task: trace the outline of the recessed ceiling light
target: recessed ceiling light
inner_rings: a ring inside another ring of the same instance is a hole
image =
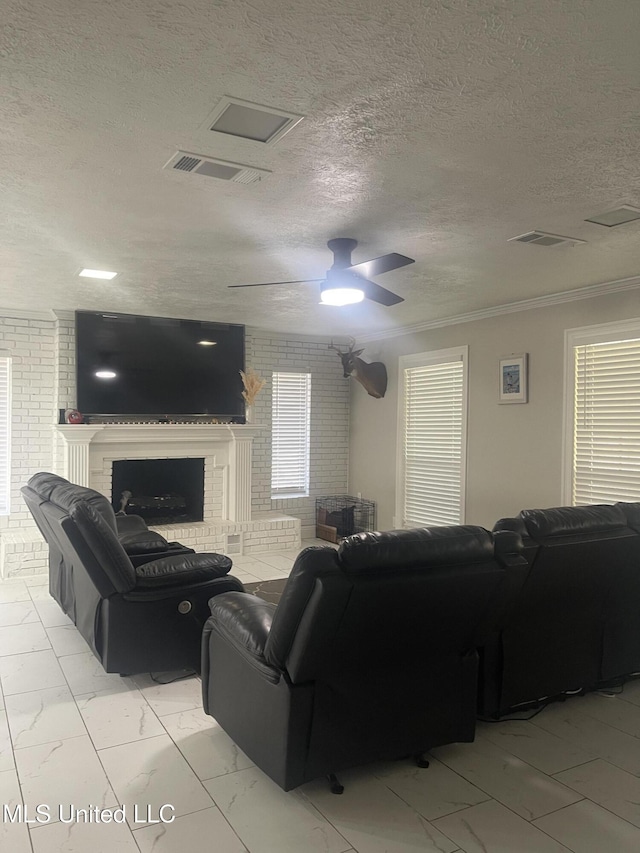
[[[588,218],[585,221],[607,227],[613,227],[640,219],[640,209],[627,205],[621,205],[620,207]]]
[[[218,343],[217,342],[208,340],[202,340],[198,342],[199,345],[207,347],[214,346]]]
[[[111,379],[116,378],[117,374],[114,370],[97,370],[94,374],[97,378],[104,379]]]
[[[267,144],[272,144],[279,140],[302,120],[305,116],[231,97],[225,96],[216,107],[212,114],[208,117],[207,124],[209,130]]]
[[[103,279],[110,280],[117,276],[118,273],[109,271],[90,269],[85,268],[80,271],[79,276],[99,279]]]

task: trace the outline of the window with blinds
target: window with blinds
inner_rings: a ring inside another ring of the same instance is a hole
[[[604,341],[574,346],[574,400],[572,498],[573,505],[582,505],[623,501],[640,501],[640,338]]]
[[[0,515],[9,515],[10,471],[10,359],[0,357]]]
[[[271,494],[273,498],[301,497],[309,495],[310,423],[311,374],[301,373],[279,373],[273,373],[272,394],[272,471]]]
[[[400,438],[397,522],[404,527],[461,524],[464,518],[464,492],[466,453],[466,348],[403,357],[400,361]]]

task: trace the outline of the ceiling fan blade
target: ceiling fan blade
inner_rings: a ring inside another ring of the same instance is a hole
[[[360,285],[364,291],[366,298],[373,301],[386,306],[390,306],[404,301],[405,299],[382,287],[376,283],[363,278],[361,278]]]
[[[307,280],[285,281],[277,282],[255,283],[250,284],[230,285],[227,287],[231,288],[254,287],[262,286],[281,285],[291,284],[320,282],[325,279],[315,279],[313,280]]]
[[[376,276],[391,271],[415,262],[415,260],[403,255],[396,253],[390,253],[374,259],[354,265],[348,268],[350,270],[366,277],[371,276]]]

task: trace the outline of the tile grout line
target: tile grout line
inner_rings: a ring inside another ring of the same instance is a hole
[[[497,747],[503,749],[511,755],[529,766],[534,770],[552,779],[556,774],[590,762],[601,756],[595,756],[585,761],[581,761],[575,765],[571,765],[561,770],[555,771],[555,773],[549,773],[537,767],[519,756],[506,745],[501,743],[499,744],[480,733],[480,739],[485,740]],[[537,727],[540,731],[549,736],[558,740],[563,744],[567,744],[572,747],[575,745],[560,736],[546,730],[541,727]]]
[[[612,731],[621,734],[638,741],[640,744],[640,739],[635,736],[614,727],[596,718],[594,718],[584,713],[578,709],[574,709],[580,715],[599,724]],[[600,759],[606,761],[618,769],[631,774],[632,775],[636,775],[627,769],[621,766],[609,756],[594,753],[594,758],[590,760]],[[575,745],[573,742],[565,738],[561,738],[571,745]],[[537,727],[549,734],[554,734],[539,726]],[[582,762],[583,764],[589,762]]]
[[[578,802],[587,801],[607,811],[615,817],[626,822],[631,826],[640,831],[640,827],[622,816],[613,811],[608,807],[585,795],[583,795],[583,799]],[[598,758],[584,764],[577,766],[586,766],[587,763],[591,763],[596,760],[602,761],[611,767],[638,779],[638,777],[628,771],[618,767],[611,762],[599,757]],[[572,788],[574,790],[578,793],[580,792]],[[571,770],[575,768],[567,768]],[[558,771],[562,773],[566,771]],[[572,787],[569,784],[568,787]]]
[[[343,839],[348,846],[344,851],[340,851],[340,853],[349,853],[349,850],[357,850],[353,845],[334,824],[329,817],[325,815],[319,807],[315,805],[301,788],[301,786],[297,789],[291,789],[299,792],[299,798],[303,800],[307,805],[311,809],[315,812],[336,832],[339,837]]]

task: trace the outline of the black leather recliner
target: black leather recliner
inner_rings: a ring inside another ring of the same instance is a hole
[[[512,534],[492,535],[480,527],[463,526],[360,534],[346,538],[337,551],[331,548],[306,548],[298,557],[277,607],[247,593],[229,593],[211,600],[211,616],[204,628],[202,672],[204,707],[248,756],[286,791],[323,774],[370,761],[416,755],[441,744],[474,739],[477,692],[477,644],[501,617],[512,591],[509,576],[518,577],[526,564],[518,554],[522,542]]]
[[[640,609],[640,511],[636,516],[636,530],[621,505],[595,505],[522,511],[517,518],[502,519],[495,524],[494,531],[510,530],[520,534],[524,543],[524,553],[529,565],[526,581],[499,629],[482,650],[480,711],[489,716],[501,716],[521,706],[576,690],[589,690],[608,680],[640,669],[640,628],[637,615]]]
[[[49,589],[52,596],[74,623],[107,672],[131,673],[186,668],[199,669],[202,627],[209,613],[207,602],[217,593],[243,590],[242,583],[229,574],[232,560],[221,554],[196,554],[188,548],[157,550],[162,544],[150,530],[138,537],[134,545],[135,566],[118,538],[115,513],[107,498],[93,490],[77,486],[53,474],[40,473],[33,476],[22,490],[25,501],[49,546]]]
[[[96,500],[108,518],[111,526],[115,522],[115,531],[119,541],[135,567],[143,563],[160,557],[181,554],[195,553],[194,549],[189,548],[177,542],[168,542],[159,532],[149,529],[144,519],[140,515],[119,513],[109,513],[104,503],[106,498],[94,490],[74,484],[74,493],[77,498],[83,498],[90,503]],[[40,497],[31,497],[28,490],[23,492],[24,499],[41,533],[46,540],[47,524],[40,508]],[[47,473],[36,477],[46,477],[47,488],[51,489],[55,485],[65,486],[70,485],[69,481],[57,475]],[[49,545],[50,580],[55,577],[59,561],[54,549],[53,553]]]

